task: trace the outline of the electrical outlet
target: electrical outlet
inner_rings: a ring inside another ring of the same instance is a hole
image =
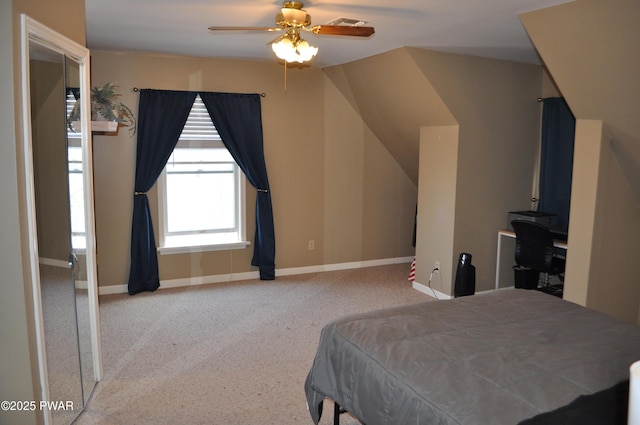
[[[439,261],[435,261],[435,264],[434,269],[437,269],[439,272],[440,268],[440,263]]]
[[[314,250],[315,248],[315,244],[314,240],[309,240],[308,243],[308,249],[310,250]]]

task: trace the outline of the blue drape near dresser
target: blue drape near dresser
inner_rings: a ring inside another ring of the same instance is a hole
[[[540,180],[538,211],[557,214],[557,229],[567,232],[568,228],[571,192],[575,126],[575,119],[564,98],[560,97],[543,98]]]

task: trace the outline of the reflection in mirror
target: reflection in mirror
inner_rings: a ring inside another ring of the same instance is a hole
[[[95,383],[93,367],[93,361],[91,341],[91,330],[88,292],[86,250],[86,213],[85,204],[86,200],[83,167],[83,159],[81,125],[77,122],[74,128],[68,121],[69,114],[75,107],[81,95],[79,87],[79,67],[76,62],[65,57],[66,92],[65,97],[66,102],[65,119],[67,126],[67,153],[69,202],[72,258],[74,264],[75,300],[77,321],[78,341],[83,399],[84,404],[86,404]]]
[[[31,262],[34,275],[34,312],[37,325],[39,361],[44,400],[64,404],[64,409],[43,409],[45,424],[70,424],[83,409],[96,382],[102,375],[99,348],[93,206],[89,125],[81,120],[70,127],[67,118],[69,110],[78,102],[82,110],[88,110],[88,102],[82,103],[82,88],[88,88],[88,51],[23,15],[24,40],[23,49],[26,60],[23,73],[23,90],[28,117],[24,125],[25,151],[31,153],[25,160],[27,176],[32,175],[32,185],[27,187],[30,234],[37,240],[37,247],[31,251]]]
[[[82,382],[78,344],[78,332],[76,312],[74,273],[68,261],[71,250],[67,155],[65,96],[66,89],[65,66],[65,56],[33,43],[30,47],[30,91],[32,143],[38,246],[40,261],[40,278],[43,320],[50,396],[50,400],[67,400],[73,402],[74,410],[52,410],[53,424],[69,424],[83,405]]]

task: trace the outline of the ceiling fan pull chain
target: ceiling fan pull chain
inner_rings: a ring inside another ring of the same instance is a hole
[[[288,63],[285,59],[284,61],[284,88],[285,98],[287,94],[287,68]]]

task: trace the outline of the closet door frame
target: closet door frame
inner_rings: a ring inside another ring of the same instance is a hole
[[[31,113],[30,72],[30,45],[34,43],[40,46],[62,54],[79,65],[80,89],[82,95],[79,100],[82,117],[90,117],[89,81],[90,69],[90,56],[87,48],[54,31],[23,13],[21,17],[21,77],[22,131],[26,209],[27,216],[28,252],[28,264],[32,285],[34,322],[37,351],[39,380],[42,392],[41,396],[43,401],[51,401],[49,391],[40,284],[39,261],[36,213]],[[94,378],[96,382],[102,381],[103,373],[100,343],[95,228],[92,144],[90,119],[81,119],[83,182],[85,186],[85,201],[86,252],[89,313]],[[52,420],[50,411],[43,409],[44,423],[48,425]]]

